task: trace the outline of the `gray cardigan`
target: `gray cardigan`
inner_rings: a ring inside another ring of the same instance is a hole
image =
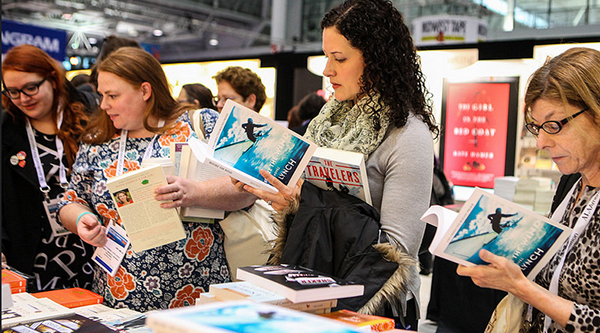
[[[392,243],[399,246],[401,250],[417,260],[418,252],[426,224],[419,219],[429,207],[433,173],[433,159],[434,153],[432,136],[425,123],[411,115],[403,128],[391,127],[387,132],[383,142],[367,159],[366,165],[373,205],[381,214],[381,225]],[[407,288],[415,299],[418,313],[419,305],[419,299],[420,279],[417,266],[413,266],[408,280]],[[405,304],[407,295],[402,295],[402,304]],[[407,307],[403,306],[405,316]]]

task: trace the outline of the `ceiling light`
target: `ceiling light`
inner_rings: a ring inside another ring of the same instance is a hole
[[[164,36],[163,35],[163,30],[159,29],[154,29],[153,32],[153,36],[158,37]]]

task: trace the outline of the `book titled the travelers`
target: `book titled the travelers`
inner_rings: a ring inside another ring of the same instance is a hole
[[[231,301],[229,302],[217,302],[196,306],[165,310],[148,313],[146,324],[156,333],[208,333],[247,332],[292,333],[308,332],[317,333],[325,332],[332,333],[350,333],[365,332],[350,325],[316,315],[289,309],[269,304],[247,301]]]
[[[305,179],[314,185],[326,190],[336,190],[350,194],[370,204],[371,204],[371,198],[365,164],[364,154],[360,153],[328,148],[318,147],[309,162],[304,172]]]
[[[89,290],[77,287],[69,288],[59,289],[35,293],[31,294],[37,298],[48,298],[68,308],[72,308],[95,304],[101,304],[103,301],[103,297]]]
[[[107,186],[114,201],[134,251],[138,252],[164,245],[185,238],[185,232],[179,214],[175,208],[166,209],[160,207],[160,202],[154,199],[154,189],[167,184],[163,168],[159,165],[154,165],[125,173],[107,180]]]
[[[477,188],[458,213],[440,206],[431,206],[420,219],[437,227],[437,231],[429,249],[432,254],[463,265],[488,264],[479,257],[479,250],[484,249],[494,254],[510,259],[518,265],[526,276],[531,279],[543,268],[568,238],[571,233],[571,229],[546,217],[531,211],[519,205],[481,189]]]
[[[217,170],[209,166],[199,162],[194,156],[187,142],[175,142],[170,144],[170,156],[174,166],[174,175],[184,178],[191,179],[195,181],[203,181],[225,176]],[[194,222],[213,223],[215,219],[223,219],[225,214],[224,210],[210,209],[198,206],[192,206],[190,207],[180,207],[180,215],[182,220],[188,222]]]
[[[316,149],[316,145],[291,130],[280,125],[273,120],[230,100],[227,100],[207,144],[194,138],[189,140],[189,144],[198,160],[221,170],[226,174],[255,188],[275,193],[278,191],[260,175],[259,170],[265,170],[285,184],[295,185]]]
[[[355,284],[345,280],[327,275],[314,270],[299,266],[285,265],[263,265],[259,266],[250,266],[237,268],[237,278],[243,280],[251,282],[261,287],[281,295],[295,303],[362,296],[364,292],[364,286],[359,284]]]

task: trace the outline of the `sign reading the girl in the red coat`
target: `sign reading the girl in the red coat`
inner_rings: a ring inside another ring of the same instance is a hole
[[[476,186],[484,188],[494,188],[494,178],[504,176],[506,167],[508,127],[511,104],[511,82],[496,82],[491,80],[486,82],[453,82],[445,81],[443,118],[445,118],[444,129],[443,161],[445,174],[455,185],[468,186]]]

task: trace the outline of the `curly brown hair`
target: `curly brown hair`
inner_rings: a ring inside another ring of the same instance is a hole
[[[30,73],[37,73],[53,83],[54,91],[52,110],[52,118],[56,127],[57,123],[58,109],[60,102],[63,101],[63,120],[60,128],[56,128],[56,134],[63,142],[65,155],[70,166],[74,162],[76,154],[78,150],[80,138],[84,128],[87,118],[84,105],[80,102],[75,102],[70,93],[64,70],[59,65],[57,61],[50,57],[47,53],[35,46],[23,44],[15,47],[8,51],[2,63],[2,74],[9,70]],[[7,97],[2,94],[2,105],[15,119],[25,119],[25,114]]]
[[[399,128],[405,125],[410,114],[413,113],[426,124],[436,138],[439,133],[439,129],[435,122],[432,110],[431,93],[426,89],[424,76],[420,68],[420,61],[408,28],[404,22],[402,15],[389,0],[348,0],[334,8],[325,15],[321,23],[321,29],[334,27],[350,42],[351,46],[361,51],[365,65],[361,79],[361,90],[358,95],[366,95],[368,99],[379,93],[381,97],[379,101],[389,107],[390,113],[390,121]],[[377,109],[368,110],[377,121],[378,115]]]

